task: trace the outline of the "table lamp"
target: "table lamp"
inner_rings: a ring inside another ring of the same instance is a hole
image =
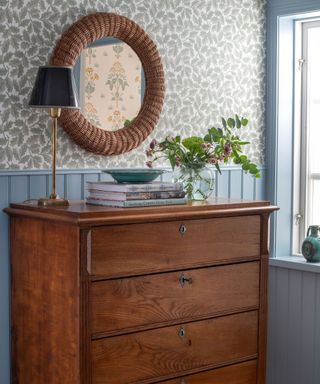
[[[43,206],[64,206],[69,204],[67,199],[59,198],[56,192],[56,161],[57,139],[57,120],[61,113],[61,108],[74,108],[79,109],[79,106],[75,83],[72,71],[72,67],[62,66],[43,66],[39,67],[36,79],[29,102],[29,106],[40,108],[48,108],[52,119],[52,192],[48,198],[42,198],[38,200],[38,205]]]

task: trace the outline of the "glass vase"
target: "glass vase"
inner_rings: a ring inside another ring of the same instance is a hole
[[[187,200],[192,201],[198,201],[205,200],[212,194],[214,186],[214,174],[212,170],[208,167],[204,166],[204,167],[181,166],[174,169],[173,178],[175,182],[181,182],[186,195]]]

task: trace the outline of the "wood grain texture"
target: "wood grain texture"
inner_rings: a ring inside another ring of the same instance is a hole
[[[79,278],[78,250],[79,238],[78,231],[76,227],[36,220],[21,218],[11,218],[12,290],[12,383],[23,384],[46,384],[79,383],[79,298],[78,294]]]
[[[268,270],[269,256],[268,243],[269,245],[268,236],[268,231],[269,215],[263,214],[261,216],[261,254],[260,287],[260,300],[259,323],[259,348],[258,371],[257,384],[265,384],[266,376],[266,364],[267,342],[267,322],[268,300]]]
[[[235,362],[240,359],[256,357],[257,351],[257,331],[258,315],[257,310],[223,317],[185,324],[181,326],[174,326],[98,340],[92,341],[92,368],[94,384],[118,384],[140,382],[152,382],[152,378],[166,379],[184,372],[188,374],[206,367],[211,367],[228,362]],[[178,334],[182,327],[185,333],[184,337]]]
[[[183,377],[167,381],[160,382],[163,384],[256,384],[256,376],[257,364],[256,360],[252,360],[247,362],[236,364],[230,366],[219,368],[193,375]]]
[[[257,380],[262,384],[264,379],[266,299],[268,216],[276,207],[270,207],[267,202],[218,201],[197,205],[131,209],[110,209],[102,207],[88,207],[83,202],[73,203],[67,208],[41,208],[26,204],[14,204],[6,211],[11,217],[12,311],[12,336],[13,384],[34,384],[96,384],[131,383],[148,384],[190,375],[199,375],[187,379],[194,383],[201,380],[210,383],[230,377],[226,365],[238,364],[258,358]],[[178,283],[182,273],[193,281],[182,286]],[[101,267],[104,275],[94,275],[94,265]],[[178,231],[181,224],[186,225],[187,230],[183,235]],[[182,326],[187,334],[178,336]]]
[[[80,233],[80,284],[79,292],[80,296],[80,338],[81,342],[80,355],[80,384],[91,384],[91,364],[88,364],[91,358],[90,351],[91,334],[90,329],[91,328],[90,321],[90,315],[89,311],[90,301],[89,295],[90,285],[89,275],[87,271],[88,239],[91,232],[88,230],[82,230]]]
[[[5,210],[8,214],[13,215],[32,217],[48,220],[68,222],[76,224],[83,227],[98,225],[107,225],[142,222],[154,222],[184,219],[199,219],[215,217],[228,217],[259,214],[263,212],[270,213],[277,209],[266,201],[244,201],[240,199],[216,198],[211,198],[210,200],[201,202],[195,202],[191,204],[173,206],[144,207],[130,208],[116,208],[88,205],[83,201],[71,201],[69,206],[65,207],[57,207],[39,208],[36,203],[12,204]]]
[[[157,325],[164,325],[169,322],[186,321],[229,313],[238,312],[250,309],[257,309],[259,305],[259,290],[260,262],[250,262],[232,265],[206,268],[161,274],[96,282],[92,283],[90,300],[91,306],[92,332],[96,335],[122,331]],[[181,285],[180,281],[182,276],[193,281]]]
[[[239,217],[197,220],[173,221],[162,223],[125,225],[92,229],[92,243],[91,270],[93,275],[107,277],[124,276],[186,268],[259,258],[260,252],[260,219],[259,215]],[[186,228],[186,232],[182,236],[180,228],[183,224]]]

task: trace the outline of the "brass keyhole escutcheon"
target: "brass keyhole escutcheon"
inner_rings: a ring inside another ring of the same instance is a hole
[[[181,337],[185,337],[186,333],[185,329],[182,327],[181,327],[178,333],[179,336]]]
[[[188,284],[192,284],[193,280],[190,276],[189,278],[185,276],[184,276],[183,272],[179,279],[180,284],[183,288],[184,286],[184,285],[188,283]]]
[[[187,229],[186,225],[185,224],[181,224],[179,230],[180,234],[183,235],[186,233]]]

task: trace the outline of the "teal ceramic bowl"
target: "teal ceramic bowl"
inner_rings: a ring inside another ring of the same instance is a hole
[[[145,168],[139,169],[131,168],[133,169],[110,169],[102,170],[102,172],[109,174],[119,183],[146,183],[154,181],[158,177],[165,172],[165,170],[157,169],[149,169]]]

